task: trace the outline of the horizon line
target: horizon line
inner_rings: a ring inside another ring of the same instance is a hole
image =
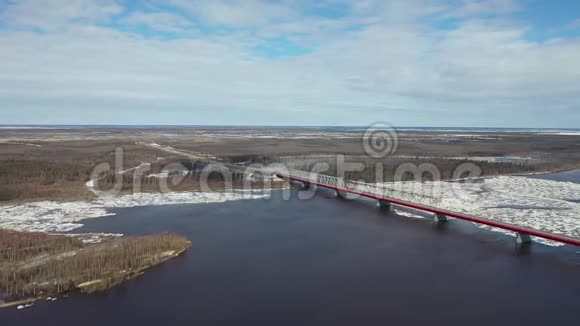
[[[275,128],[367,128],[373,124],[365,125],[260,125],[228,124],[37,124],[31,123],[33,124],[0,124],[0,127],[236,127],[240,128],[244,127]],[[391,125],[394,129],[401,128],[436,128],[441,129],[445,128],[452,129],[484,129],[513,130],[580,130],[580,128],[564,127],[499,127],[469,126],[403,126]]]

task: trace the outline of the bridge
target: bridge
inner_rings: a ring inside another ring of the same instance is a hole
[[[391,204],[410,208],[434,214],[434,221],[438,223],[443,223],[447,222],[449,217],[501,229],[512,232],[516,235],[516,244],[529,244],[532,240],[532,236],[575,246],[580,246],[580,239],[574,238],[530,228],[475,216],[472,216],[435,207],[438,201],[438,199],[399,190],[385,186],[380,186],[371,184],[345,180],[340,178],[297,170],[289,170],[282,172],[276,172],[275,175],[280,178],[291,181],[302,183],[306,189],[313,185],[329,189],[336,191],[337,196],[341,198],[346,198],[347,194],[351,194],[372,199],[377,200],[379,207],[390,210]]]

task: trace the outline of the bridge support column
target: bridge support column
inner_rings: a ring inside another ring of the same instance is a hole
[[[338,198],[343,199],[347,199],[347,193],[343,191],[336,190],[337,199]]]
[[[516,238],[516,244],[520,245],[523,244],[529,244],[532,242],[531,237],[529,234],[523,233],[517,233]]]
[[[378,206],[380,210],[389,211],[391,207],[391,203],[387,201],[382,200],[378,200],[377,206]]]
[[[447,216],[440,214],[436,214],[434,217],[434,222],[439,223],[443,223],[448,221],[448,220]]]

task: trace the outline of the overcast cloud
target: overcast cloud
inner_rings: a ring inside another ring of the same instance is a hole
[[[542,2],[552,8],[544,10],[533,1],[497,0],[438,1],[418,0],[313,1],[215,0],[210,1],[162,0],[134,1],[98,0],[18,0],[0,2],[0,124],[229,124],[276,125],[366,125],[378,120],[411,126],[580,127],[580,26],[579,7],[576,1]]]

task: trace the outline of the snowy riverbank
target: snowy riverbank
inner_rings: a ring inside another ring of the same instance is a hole
[[[59,202],[51,201],[33,202],[25,204],[0,207],[0,228],[24,231],[47,232],[67,232],[82,227],[81,221],[85,219],[114,215],[109,209],[142,206],[149,206],[183,204],[198,204],[224,202],[233,200],[266,198],[267,194],[259,193],[237,192],[177,192],[173,193],[143,193],[115,196],[100,193],[98,199],[91,201]]]

